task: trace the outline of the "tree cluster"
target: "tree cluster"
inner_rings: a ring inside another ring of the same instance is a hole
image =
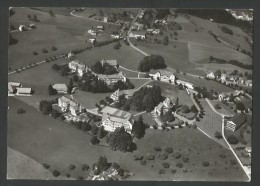
[[[151,112],[155,106],[156,106],[162,101],[161,90],[159,86],[153,86],[152,88],[144,87],[134,93],[132,98],[126,100],[123,106],[123,109],[126,110],[134,110],[140,112],[140,111],[144,111]]]
[[[42,100],[41,102],[40,100],[39,109],[42,113],[43,115],[47,115],[51,114],[53,109],[52,110],[52,105],[58,101],[54,100],[50,101],[44,100]]]
[[[107,136],[107,143],[111,148],[113,150],[118,150],[124,152],[130,151],[134,150],[135,145],[132,141],[132,139],[131,135],[127,132],[125,131],[124,127],[120,127],[122,128],[118,128],[113,132],[108,135]]]
[[[146,127],[143,121],[143,119],[141,115],[137,121],[134,121],[134,123],[132,127],[132,132],[134,136],[135,137],[139,139],[143,137],[144,136]]]
[[[163,69],[167,67],[167,65],[166,65],[163,57],[159,55],[150,55],[152,56],[147,56],[142,59],[139,64],[138,69],[139,71],[144,72],[148,72],[152,69]]]
[[[97,61],[91,68],[93,72],[97,73],[98,74],[104,74],[109,75],[118,73],[117,69],[116,67],[109,64],[105,62],[104,62],[102,66],[102,63],[99,61]]]

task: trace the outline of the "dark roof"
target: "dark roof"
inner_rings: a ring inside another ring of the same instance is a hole
[[[247,119],[246,114],[242,113],[239,114],[237,114],[232,117],[230,121],[231,121],[236,124],[236,128],[238,128],[243,124],[246,122],[246,117]]]

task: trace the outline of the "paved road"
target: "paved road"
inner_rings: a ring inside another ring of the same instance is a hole
[[[132,27],[134,23],[140,14],[141,13],[141,9],[133,20],[131,24],[130,23],[130,27],[127,34],[127,40],[132,48],[133,48],[144,55],[145,56],[149,56],[149,54],[148,54],[142,50],[135,46],[130,42],[129,35],[132,29]]]

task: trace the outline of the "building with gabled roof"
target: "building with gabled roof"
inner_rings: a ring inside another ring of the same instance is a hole
[[[58,99],[58,105],[61,109],[62,112],[66,112],[68,111],[74,116],[76,116],[82,111],[83,107],[75,100],[68,96],[63,96]]]
[[[165,114],[167,112],[175,106],[175,104],[173,100],[167,97],[164,101],[159,103],[154,109],[154,113],[155,113],[160,116],[161,114]]]
[[[150,74],[148,75],[154,79],[154,80],[158,80],[163,81],[170,82],[174,83],[176,79],[176,77],[173,73],[173,72],[168,71],[164,70],[160,70],[154,74]]]
[[[123,96],[123,94],[119,89],[117,90],[112,94],[111,94],[110,98],[116,102],[120,101],[119,100],[119,98],[122,94]]]
[[[72,71],[73,72],[78,72],[76,73],[80,76],[84,76],[83,75],[88,69],[88,67],[84,64],[79,62],[79,60],[74,60],[68,63],[70,64],[68,65],[69,67]]]
[[[102,80],[103,81],[108,85],[114,84],[115,83],[119,81],[126,82],[126,78],[123,74],[122,71],[117,74],[107,75],[100,74],[98,75],[98,79]]]
[[[17,87],[16,90],[16,94],[19,95],[31,95],[32,93],[32,88],[27,88]]]
[[[56,93],[60,93],[63,94],[61,93],[66,94],[68,90],[68,89],[66,84],[55,84],[51,86],[54,88],[52,89],[54,89],[58,92]]]
[[[115,131],[116,128],[124,127],[124,128],[127,132],[131,133],[132,129],[132,124],[133,126],[134,120],[132,114],[128,112],[118,109],[111,107],[107,106],[101,110],[102,116],[102,120],[101,125],[105,127],[103,128],[107,131],[111,132]]]

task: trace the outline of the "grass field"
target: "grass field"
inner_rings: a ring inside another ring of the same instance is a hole
[[[27,156],[15,150],[8,147],[7,152],[7,178],[10,179],[27,179],[34,180],[39,179],[44,180],[48,179],[52,180],[53,179],[58,179],[52,175],[50,171],[46,169],[40,164],[34,160]],[[58,178],[60,179],[69,179],[64,176],[60,177]]]
[[[34,92],[33,96],[25,97],[19,97],[19,98],[35,108],[38,108],[39,102],[44,99],[48,100],[53,99],[60,96],[60,95],[53,96],[49,96],[48,92],[48,88],[49,84],[60,83],[66,83],[66,85],[69,81],[67,78],[62,76],[51,68],[54,63],[58,64],[62,64],[66,63],[66,59],[60,59],[54,62],[46,63],[45,63],[30,69],[23,71],[19,73],[15,73],[8,76],[8,80],[10,81],[19,82],[24,86],[22,87],[31,87]]]
[[[70,173],[72,178],[76,178],[78,176],[82,176],[86,178],[87,172],[83,172],[81,169],[81,165],[85,163],[91,166],[95,162],[98,160],[99,156],[106,156],[109,162],[118,161],[124,153],[117,151],[113,151],[109,148],[101,145],[99,146],[93,146],[89,143],[91,135],[77,129],[59,120],[55,120],[49,116],[45,116],[43,115],[35,109],[24,103],[14,98],[9,98],[8,123],[8,146],[29,157],[41,164],[46,163],[50,165],[51,170],[57,169],[61,172],[61,176],[65,176],[66,173]],[[15,112],[21,107],[25,109],[26,113],[19,115]],[[73,163],[77,168],[74,170],[69,170],[68,166]]]
[[[224,105],[221,101],[217,100],[208,100],[213,104],[211,105],[215,106],[215,104],[219,104],[221,108],[216,110],[218,111],[218,112],[222,114],[228,115],[232,115],[236,113],[234,113],[235,106],[234,104],[233,107],[234,109],[230,109],[228,106]]]
[[[144,138],[136,141],[138,150],[132,154],[133,153],[127,153],[120,161],[121,166],[132,170],[135,174],[134,176],[127,178],[130,180],[142,180],[157,181],[161,180],[194,181],[242,181],[247,179],[243,171],[238,164],[234,165],[230,165],[230,160],[236,160],[232,153],[227,149],[210,139],[197,130],[190,128],[181,128],[183,129],[178,129],[167,131],[147,129]],[[168,159],[164,160],[158,158],[159,154],[164,152],[156,152],[154,149],[155,146],[161,147],[163,151],[167,147],[173,147],[173,153],[178,152],[183,156],[190,158],[187,163],[183,163],[182,159],[183,158],[176,159],[172,157],[172,154],[168,154]],[[141,155],[145,157],[149,153],[155,155],[155,160],[146,160],[147,164],[141,166],[140,161],[134,160],[133,155],[136,154]],[[163,168],[162,162],[167,162],[170,164],[170,168]],[[203,161],[208,161],[210,165],[206,167],[201,166]],[[183,164],[183,168],[179,168],[175,165],[181,162]],[[165,170],[165,174],[159,174],[158,170]],[[171,173],[171,169],[176,169],[176,174]],[[219,154],[225,155],[225,158],[221,158]],[[182,171],[187,169],[187,172]]]
[[[172,99],[176,100],[178,96],[179,100],[179,106],[181,105],[185,105],[189,106],[189,107],[193,105],[193,103],[190,96],[188,94],[186,90],[179,90],[177,86],[173,85],[170,84],[165,82],[154,81],[148,84],[151,85],[156,85],[161,87],[161,92],[162,96],[171,98]]]
[[[23,32],[16,32],[12,34],[14,38],[18,39],[18,43],[9,47],[9,68],[15,69],[23,65],[27,65],[33,62],[37,62],[43,60],[47,57],[62,53],[69,52],[73,49],[77,49],[91,44],[89,43],[85,43],[85,40],[93,37],[87,34],[87,30],[100,24],[94,21],[82,19],[70,16],[58,15],[58,13],[55,17],[51,17],[48,12],[39,11],[28,8],[14,8],[15,13],[10,19],[10,23],[17,27],[21,24],[28,25],[30,22],[27,17],[27,14],[36,15],[40,21],[35,23],[36,27],[35,29]],[[118,26],[108,25],[105,33],[101,33],[97,38],[98,41],[101,41],[110,39],[110,32],[119,30]],[[51,51],[51,46],[55,46],[59,50],[55,51]],[[50,52],[43,54],[41,50],[45,48]],[[39,55],[34,56],[32,51],[36,51]]]
[[[94,63],[103,59],[116,59],[119,65],[121,65],[132,70],[137,70],[139,62],[143,59],[144,56],[131,47],[126,45],[121,40],[121,45],[122,45],[119,50],[113,49],[113,47],[114,43],[100,47],[93,48],[77,55],[77,59],[78,59],[86,64],[90,66],[94,64]]]

